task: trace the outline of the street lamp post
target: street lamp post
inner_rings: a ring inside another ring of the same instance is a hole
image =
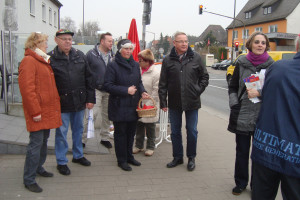
[[[82,35],[82,43],[84,43],[84,0],[83,1],[83,22]]]
[[[153,32],[147,31],[145,31],[154,35],[154,38],[152,44],[153,45],[154,40],[155,42],[155,33]]]

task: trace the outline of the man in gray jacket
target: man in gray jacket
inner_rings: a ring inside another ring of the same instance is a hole
[[[101,128],[100,130],[101,142],[99,142],[107,148],[112,148],[112,145],[109,140],[109,134],[110,122],[108,118],[108,100],[109,94],[105,91],[104,91],[102,86],[104,82],[104,78],[107,66],[110,61],[111,63],[112,55],[112,49],[113,41],[112,34],[107,32],[100,36],[100,43],[95,45],[96,46],[86,54],[89,65],[93,73],[95,86],[96,90],[96,103],[93,109],[94,119],[96,123],[100,119]],[[84,148],[87,141],[87,127],[88,121],[85,116],[84,124],[84,128],[82,141]]]
[[[195,168],[195,162],[197,142],[197,137],[198,109],[201,107],[200,96],[208,85],[209,77],[206,68],[203,64],[199,54],[195,53],[188,45],[188,38],[186,34],[182,32],[175,33],[173,42],[174,46],[169,55],[164,60],[162,64],[161,73],[159,84],[159,90],[160,108],[165,112],[169,110],[171,126],[171,135],[174,160],[167,164],[168,169],[183,163],[183,155],[182,134],[181,130],[182,124],[182,113],[185,112],[186,119],[187,139],[187,152],[188,162],[187,169],[192,172]]]

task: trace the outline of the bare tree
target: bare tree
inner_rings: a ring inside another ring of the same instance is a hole
[[[61,18],[61,28],[67,29],[73,32],[76,32],[76,26],[75,21],[71,18],[66,16],[66,18],[65,16],[62,20]]]
[[[80,32],[83,32],[84,36],[95,36],[97,35],[97,31],[100,31],[101,30],[99,24],[99,22],[97,21],[90,21],[85,23],[83,31]],[[81,28],[82,30],[82,26],[81,24]]]

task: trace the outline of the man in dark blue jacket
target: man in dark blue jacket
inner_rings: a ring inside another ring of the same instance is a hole
[[[186,119],[187,139],[187,152],[188,162],[187,169],[192,172],[195,168],[195,162],[197,142],[197,137],[198,109],[201,107],[200,96],[208,85],[209,77],[205,66],[204,66],[199,54],[192,51],[188,44],[188,38],[186,34],[182,32],[177,32],[174,36],[173,47],[170,54],[164,60],[162,64],[161,73],[159,84],[159,90],[160,108],[166,112],[169,108],[171,127],[171,135],[173,151],[173,161],[167,164],[168,169],[183,163],[183,155],[182,134],[181,130],[182,124],[182,113],[185,112]]]
[[[56,84],[60,96],[61,110],[61,116],[63,124],[62,126],[56,129],[55,140],[55,149],[58,172],[64,175],[69,175],[71,172],[67,165],[68,161],[66,155],[68,151],[67,133],[69,128],[69,123],[71,126],[73,143],[72,148],[73,157],[72,162],[80,164],[84,166],[89,166],[92,164],[83,156],[83,149],[81,140],[82,138],[84,110],[87,108],[92,109],[95,102],[95,91],[93,85],[93,78],[84,54],[79,50],[72,48],[72,36],[75,34],[69,30],[61,29],[56,32],[55,42],[58,44],[52,51],[48,53],[50,56],[50,64],[54,72]]]
[[[293,200],[300,199],[300,120],[300,44],[299,35],[296,41],[296,50],[298,51],[293,60],[282,60],[278,61],[271,66],[267,72],[264,86],[262,94],[262,105],[253,139],[252,153],[251,157],[253,162],[252,197],[253,200],[274,200],[277,194],[279,185],[281,182],[281,191],[284,200]]]
[[[111,33],[106,32],[100,36],[100,43],[95,45],[95,47],[89,51],[86,55],[88,63],[93,73],[94,77],[94,82],[96,90],[96,103],[93,108],[94,120],[96,124],[100,120],[100,130],[101,144],[108,148],[112,148],[112,145],[109,140],[109,136],[110,122],[108,118],[108,100],[109,94],[103,89],[104,79],[107,68],[108,63],[112,62],[112,51],[113,39]],[[87,140],[87,127],[88,121],[85,116],[84,123],[84,129],[82,141],[84,147]]]

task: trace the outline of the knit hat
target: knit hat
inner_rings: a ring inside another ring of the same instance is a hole
[[[151,50],[150,49],[146,49],[142,51],[138,54],[138,57],[140,57],[145,60],[148,61],[154,61],[154,56]]]
[[[122,48],[127,48],[131,47],[134,48],[135,46],[134,45],[130,40],[126,39],[123,39],[119,41],[117,45],[117,48],[119,52],[120,52]]]

